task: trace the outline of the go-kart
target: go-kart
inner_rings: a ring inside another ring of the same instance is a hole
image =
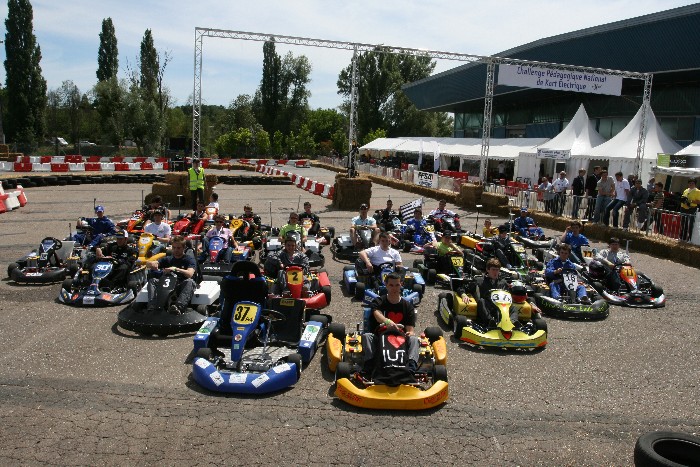
[[[350,405],[370,409],[407,410],[420,410],[432,408],[443,404],[448,398],[447,367],[447,354],[446,345],[441,329],[429,326],[420,336],[419,359],[416,371],[412,373],[405,367],[407,337],[402,330],[390,330],[383,325],[378,328],[375,337],[377,348],[375,352],[375,369],[370,373],[363,371],[362,334],[360,323],[354,332],[347,335],[343,324],[331,323],[326,343],[327,359],[330,370],[335,372],[336,396]]]
[[[434,227],[431,223],[423,227],[423,233],[417,233],[414,227],[409,225],[404,228],[403,237],[403,243],[402,248],[403,252],[408,253],[422,254],[427,246],[432,245],[434,238]]]
[[[373,232],[373,228],[368,226],[355,226],[355,231],[359,241],[357,249],[355,247],[349,234],[336,237],[333,241],[330,248],[334,259],[348,260],[353,261],[359,257],[359,252],[374,245],[373,244],[372,240]]]
[[[194,358],[192,374],[195,381],[201,386],[212,391],[232,393],[263,394],[278,391],[293,385],[299,380],[303,365],[311,360],[325,335],[330,316],[316,314],[306,317],[302,300],[291,298],[275,298],[268,301],[266,282],[255,265],[249,262],[240,262],[235,265],[231,273],[222,283],[221,318],[209,317],[194,337]]]
[[[550,289],[541,273],[537,277],[530,276],[530,284],[535,290],[534,297],[538,306],[546,315],[558,318],[587,319],[605,319],[609,313],[609,305],[585,279],[574,269],[564,269],[561,279],[562,283],[560,299],[550,297]],[[583,285],[586,289],[586,293],[591,303],[581,303],[577,298],[576,290],[579,285]]]
[[[155,236],[152,234],[143,232],[140,236],[137,245],[138,253],[138,257],[136,261],[136,265],[143,265],[149,261],[156,261],[165,256],[166,256],[165,247],[155,240]]]
[[[511,252],[503,253],[506,255],[512,267],[508,269],[506,265],[502,265],[502,273],[509,275],[515,275],[524,278],[529,274],[530,270],[534,269],[538,270],[542,269],[542,263],[538,262],[537,258],[528,254],[524,246],[516,240],[511,238],[510,243]],[[474,243],[474,248],[467,248],[464,252],[465,261],[470,264],[473,272],[482,272],[486,270],[486,263],[490,257],[497,257],[496,251],[497,247],[491,242],[487,240],[485,241],[478,241]],[[462,240],[463,243],[467,242],[463,235]]]
[[[550,249],[556,241],[550,237],[546,237],[542,229],[535,224],[528,224],[525,236],[521,232],[514,228],[515,239],[520,243],[534,252],[540,249]]]
[[[46,237],[40,243],[39,248],[33,250],[15,262],[9,264],[7,271],[9,279],[17,283],[43,284],[63,281],[66,277],[75,274],[80,268],[79,262],[80,258],[74,254],[75,241],[61,241],[53,237]]]
[[[309,266],[313,268],[322,268],[325,264],[325,258],[321,251],[322,248],[318,241],[312,238],[308,238],[303,246],[301,240],[301,236],[299,232],[294,231],[287,233],[287,236],[293,236],[296,241],[298,249],[303,249],[309,260]],[[271,237],[264,243],[259,255],[259,264],[264,265],[265,261],[271,254],[279,252],[283,249],[284,245],[277,237]]]
[[[432,215],[428,215],[428,219],[433,225],[435,231],[441,232],[445,232],[456,233],[461,231],[461,227],[460,218],[458,214],[451,215],[449,214],[445,214],[440,217],[436,217]]]
[[[364,304],[368,304],[387,291],[383,282],[387,274],[394,272],[398,272],[393,263],[383,263],[374,267],[374,273],[369,273],[366,269],[365,264],[359,261],[354,265],[348,265],[343,268],[343,285],[346,291],[358,300],[362,300]],[[425,281],[417,269],[409,270],[403,269],[402,297],[411,302],[415,305],[419,304],[425,291]]]
[[[451,286],[452,279],[456,278],[460,279],[464,277],[464,269],[465,265],[463,253],[451,252],[450,254],[441,256],[433,249],[426,249],[424,253],[424,260],[419,259],[414,260],[413,267],[417,269],[424,278],[427,285],[433,285],[438,284],[447,287]]]
[[[220,236],[214,236],[209,239],[209,248],[208,253],[201,265],[202,276],[206,280],[212,280],[219,281],[231,271],[233,263],[240,261],[247,261],[252,260],[254,253],[248,245],[240,245],[231,251],[230,261],[225,258],[225,242]]]
[[[172,226],[172,234],[185,236],[192,235],[197,235],[201,234],[204,228],[205,224],[205,220],[200,218],[193,218],[189,216],[183,216],[176,221]]]
[[[130,302],[146,282],[146,273],[144,265],[130,271],[126,284],[118,284],[105,280],[109,275],[117,263],[111,258],[104,258],[94,262],[90,267],[84,267],[72,278],[65,279],[58,297],[60,302],[75,306],[100,306],[118,305]]]
[[[547,326],[545,321],[537,315],[533,315],[531,305],[526,301],[526,297],[519,297],[518,301],[514,301],[510,291],[492,289],[486,297],[479,297],[478,288],[473,282],[472,293],[467,295],[470,303],[464,303],[460,295],[453,292],[448,294],[440,294],[438,307],[439,315],[446,324],[452,323],[455,337],[473,347],[534,350],[544,348],[547,343]],[[488,323],[480,322],[477,318],[485,312],[479,309],[484,306],[496,312],[499,321],[495,323]],[[515,307],[518,312],[518,321],[523,324],[516,328],[510,317],[511,307]]]
[[[332,240],[335,236],[335,227],[323,227],[321,226],[316,234],[312,236],[310,233],[307,238],[307,242],[309,239],[317,241],[319,245],[331,245]],[[308,232],[313,226],[313,221],[309,218],[305,218],[301,220],[301,224]]]
[[[385,219],[383,215],[384,210],[376,210],[373,216],[381,230],[383,231],[390,232],[398,229],[402,224],[402,220],[399,213],[393,210],[389,212],[389,217]]]
[[[144,210],[135,210],[130,218],[123,220],[117,223],[117,226],[121,229],[133,234],[138,234],[142,233],[145,221],[146,214]]]
[[[118,314],[118,324],[123,328],[144,335],[151,335],[166,336],[172,334],[194,331],[200,328],[201,324],[206,320],[206,316],[216,311],[216,306],[220,292],[219,282],[213,281],[199,281],[186,311],[181,314],[169,314],[169,308],[175,301],[177,297],[178,276],[174,273],[167,271],[150,271],[149,277],[160,277],[153,291],[153,296],[149,297],[149,283],[143,286],[132,303]],[[190,250],[185,254],[193,254]]]
[[[630,264],[617,264],[609,274],[617,274],[620,279],[620,287],[616,290],[609,288],[607,281],[592,277],[589,270],[585,267],[582,271],[582,274],[586,279],[601,296],[611,304],[639,308],[659,308],[665,306],[666,298],[664,294],[663,288],[657,285],[646,275],[636,271]]]
[[[313,272],[305,272],[302,267],[292,265],[282,269],[278,273],[276,277],[265,277],[268,283],[268,287],[272,295],[284,298],[291,298],[303,300],[307,309],[319,310],[329,305],[331,301],[331,287],[327,272],[323,269]]]

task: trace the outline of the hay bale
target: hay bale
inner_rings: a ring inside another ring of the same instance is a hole
[[[359,209],[360,205],[364,203],[369,205],[371,197],[372,187],[372,182],[368,179],[359,177],[350,179],[343,175],[337,174],[335,184],[335,192],[333,202],[333,206],[338,209],[345,210],[355,210]]]
[[[477,204],[482,204],[481,199],[483,191],[483,186],[470,184],[461,185],[459,194],[457,195],[457,199],[456,203],[461,207],[470,208],[474,209]]]

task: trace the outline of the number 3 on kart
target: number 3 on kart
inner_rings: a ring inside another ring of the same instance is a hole
[[[253,323],[258,311],[258,308],[253,306],[247,305],[238,305],[235,310],[234,319],[234,323],[242,325],[247,325]]]

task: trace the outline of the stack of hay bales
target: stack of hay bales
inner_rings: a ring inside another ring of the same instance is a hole
[[[505,215],[509,212],[508,200],[508,196],[495,193],[481,193],[481,203],[486,211],[496,214],[500,214]]]
[[[483,190],[483,186],[479,185],[470,184],[464,183],[466,184],[461,185],[459,194],[458,194],[456,202],[459,206],[466,208],[475,209],[477,204],[482,204],[481,201]]]
[[[370,204],[372,188],[372,182],[366,178],[359,177],[355,178],[347,178],[347,176],[342,174],[337,174],[335,180],[335,188],[333,202],[332,204],[334,208],[342,210],[358,210],[361,204]]]
[[[157,182],[152,184],[152,193],[146,196],[145,202],[149,203],[152,198],[156,195],[160,195],[164,203],[173,206],[178,206],[178,195],[183,195],[182,202],[182,206],[187,207],[191,206],[192,202],[189,187],[189,181],[187,172],[170,172],[165,174],[164,182]],[[207,203],[212,192],[212,188],[218,183],[218,179],[216,175],[205,173],[205,202]]]
[[[0,161],[8,161],[9,163],[10,159],[9,146],[5,144],[0,144]]]

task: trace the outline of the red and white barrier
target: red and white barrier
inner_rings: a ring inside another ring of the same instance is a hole
[[[257,166],[256,171],[263,174],[268,175],[289,177],[293,184],[300,188],[313,194],[319,196],[329,199],[333,199],[334,191],[334,187],[328,184],[324,184],[316,181],[309,178],[300,176],[268,165],[261,165],[263,164]],[[308,161],[305,161],[308,165]]]
[[[18,156],[14,162],[0,162],[0,172],[60,172],[117,171],[164,170],[168,170],[168,158],[138,157],[133,158],[120,156],[110,157],[91,156],[85,157],[78,155],[67,155],[65,156]],[[204,167],[208,166],[209,159],[204,159]]]

